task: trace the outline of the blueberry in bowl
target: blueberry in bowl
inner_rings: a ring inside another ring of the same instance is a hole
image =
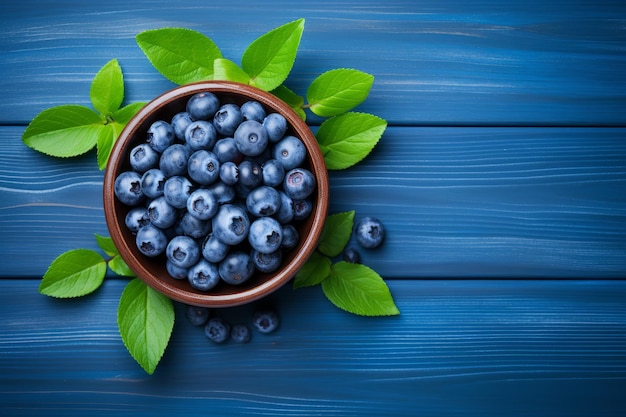
[[[329,195],[328,176],[323,157],[313,133],[289,106],[269,93],[247,85],[224,81],[207,81],[184,85],[166,92],[145,105],[127,125],[114,146],[105,172],[103,194],[105,217],[111,237],[125,262],[148,285],[174,300],[198,307],[229,307],[257,300],[275,291],[291,279],[315,250],[327,215]]]

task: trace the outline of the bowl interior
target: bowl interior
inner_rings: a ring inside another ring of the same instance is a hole
[[[323,157],[312,132],[290,107],[267,92],[239,83],[216,81],[189,84],[170,90],[144,106],[126,126],[113,148],[105,174],[103,196],[106,222],[113,241],[120,252],[121,256],[138,277],[156,290],[175,300],[194,305],[212,307],[225,307],[243,304],[260,298],[272,292],[290,280],[314,251],[322,230],[328,207],[328,177]],[[135,244],[135,236],[125,227],[125,218],[130,208],[116,200],[113,190],[115,179],[122,172],[130,170],[129,152],[135,146],[146,141],[147,130],[154,121],[161,120],[170,121],[175,114],[185,110],[187,100],[194,94],[201,91],[210,91],[220,99],[221,104],[232,103],[240,105],[251,99],[260,102],[268,112],[279,112],[287,119],[288,125],[287,133],[300,138],[307,148],[307,158],[303,166],[313,172],[317,181],[315,192],[310,198],[313,204],[313,211],[307,219],[295,224],[300,236],[299,245],[285,254],[281,268],[270,274],[256,273],[247,281],[239,285],[230,285],[222,282],[210,291],[205,292],[194,289],[187,281],[174,279],[166,272],[164,255],[152,259],[140,253]]]

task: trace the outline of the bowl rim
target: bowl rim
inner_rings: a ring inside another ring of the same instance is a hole
[[[227,307],[245,304],[267,296],[291,280],[296,273],[316,249],[326,219],[329,202],[329,191],[328,174],[321,149],[317,146],[308,146],[318,142],[309,127],[288,104],[270,93],[249,85],[231,81],[218,81],[213,80],[190,83],[173,88],[159,95],[144,105],[127,124],[120,134],[112,149],[105,171],[103,185],[103,202],[106,223],[111,237],[122,258],[136,275],[149,286],[173,300],[192,305],[210,307]],[[283,115],[296,133],[304,141],[310,159],[311,169],[317,179],[316,196],[309,234],[305,236],[289,265],[259,284],[234,293],[220,294],[203,293],[183,290],[154,275],[133,253],[129,242],[124,238],[122,230],[123,224],[115,210],[116,201],[113,190],[116,175],[123,161],[126,144],[133,139],[135,133],[151,116],[152,112],[170,103],[202,91],[209,91],[215,93],[241,95],[257,101]]]

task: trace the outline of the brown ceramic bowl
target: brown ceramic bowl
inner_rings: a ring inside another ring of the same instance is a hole
[[[328,176],[323,157],[312,132],[287,104],[265,91],[243,84],[219,81],[207,81],[180,86],[169,91],[151,101],[135,115],[122,132],[112,151],[105,174],[103,196],[106,222],[112,239],[124,260],[137,276],[152,288],[177,301],[197,306],[216,307],[226,307],[244,304],[261,298],[271,293],[289,281],[302,266],[313,252],[318,243],[327,213],[329,196]],[[304,167],[309,169],[316,177],[317,187],[312,197],[313,211],[308,219],[296,225],[301,239],[298,246],[284,255],[282,266],[274,273],[266,274],[258,273],[240,285],[231,285],[221,281],[213,290],[203,292],[195,289],[185,280],[173,279],[166,271],[164,255],[154,258],[147,257],[137,250],[134,235],[125,227],[125,217],[130,208],[119,202],[113,193],[115,178],[122,172],[130,170],[129,153],[133,147],[146,141],[146,133],[150,125],[157,120],[170,121],[175,114],[185,110],[187,100],[193,95],[202,91],[209,91],[217,95],[222,104],[227,103],[241,104],[250,99],[256,100],[264,106],[267,112],[278,112],[286,118],[288,125],[287,133],[300,138],[306,146],[308,154]]]

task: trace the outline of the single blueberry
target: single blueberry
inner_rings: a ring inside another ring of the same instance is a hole
[[[190,323],[194,326],[201,326],[205,325],[208,320],[210,316],[210,312],[209,308],[190,305],[185,305],[185,316]]]
[[[140,252],[145,255],[150,257],[154,257],[159,255],[165,251],[168,241],[167,237],[164,231],[151,224],[138,229],[136,237],[136,245]]]
[[[251,252],[251,257],[255,266],[258,271],[265,273],[270,273],[275,271],[281,266],[282,260],[283,255],[281,250],[277,250],[273,252],[269,253],[263,253],[253,249]]]
[[[141,174],[142,174],[148,170],[157,166],[159,162],[159,153],[147,144],[143,143],[136,146],[131,150],[130,155],[130,163],[133,170]]]
[[[249,230],[248,239],[251,246],[256,250],[262,253],[270,253],[279,249],[281,245],[283,232],[282,227],[278,221],[270,217],[260,217],[251,223]]]
[[[210,220],[202,220],[194,216],[188,212],[186,212],[181,219],[179,223],[180,231],[179,229],[179,234],[183,234],[191,237],[195,239],[199,239],[204,237],[208,235],[211,231],[212,224]]]
[[[173,263],[168,259],[166,259],[166,269],[169,275],[173,278],[179,280],[187,279],[188,273],[188,268],[183,268],[178,266]]]
[[[260,186],[249,192],[246,198],[246,206],[249,213],[257,217],[264,216],[271,216],[278,212],[281,206],[281,197],[279,191],[272,187],[268,186]]]
[[[209,150],[212,148],[217,140],[217,132],[214,126],[210,122],[202,120],[197,120],[190,124],[185,131],[185,140],[188,146],[194,151],[202,149]]]
[[[295,216],[295,207],[293,199],[287,195],[284,191],[279,191],[279,194],[281,202],[279,210],[273,216],[282,224],[289,224],[294,220]]]
[[[263,124],[266,129],[268,133],[269,140],[272,142],[277,142],[282,139],[286,132],[287,128],[287,122],[284,116],[278,113],[269,113],[263,121]]]
[[[236,245],[242,242],[247,238],[250,225],[250,220],[245,210],[240,207],[233,204],[224,204],[218,209],[217,213],[212,220],[212,227],[213,233],[217,239],[229,245]]]
[[[247,281],[253,274],[255,270],[254,264],[249,254],[241,251],[235,251],[228,254],[219,264],[219,274],[222,280],[233,285],[238,285]]]
[[[300,221],[308,218],[312,212],[313,208],[312,202],[308,198],[303,200],[296,200],[293,205],[294,209],[294,220]]]
[[[355,239],[359,244],[365,248],[374,248],[379,246],[383,241],[385,234],[385,230],[383,224],[379,219],[372,217],[365,217],[356,224],[354,231]]]
[[[186,208],[187,201],[193,190],[193,184],[184,176],[175,176],[170,178],[165,182],[164,189],[164,196],[169,204],[177,208]]]
[[[200,258],[200,248],[196,241],[192,238],[188,236],[177,236],[171,239],[166,248],[166,256],[169,261],[176,266],[183,268],[189,268],[195,264]]]
[[[157,168],[152,168],[147,171],[142,175],[141,180],[141,184],[142,190],[145,195],[150,198],[155,198],[163,195],[164,191],[164,187],[167,179],[161,170]]]
[[[249,342],[251,339],[251,333],[250,329],[247,325],[243,324],[236,324],[232,326],[230,334],[232,340],[236,343],[240,343],[244,344]]]
[[[272,309],[259,309],[254,312],[252,319],[253,325],[260,333],[267,334],[273,332],[278,328],[280,320],[278,314]]]
[[[188,213],[201,220],[209,220],[216,214],[219,207],[218,201],[214,195],[210,190],[202,188],[195,191],[191,194],[187,200],[187,204],[186,204]]]
[[[223,343],[229,338],[230,332],[230,325],[226,320],[217,317],[209,319],[204,329],[205,335],[213,342],[217,344]]]
[[[360,263],[360,254],[356,248],[352,247],[348,247],[343,251],[343,255],[342,257],[344,261],[351,263]]]
[[[283,165],[276,159],[271,158],[265,161],[262,166],[263,170],[263,184],[270,186],[275,187],[279,186],[283,182],[285,174],[285,170]]]
[[[263,169],[261,165],[255,161],[251,160],[244,160],[238,165],[239,177],[239,183],[245,187],[254,188],[262,184],[263,178]]]
[[[237,164],[242,161],[243,155],[239,151],[235,142],[234,138],[230,137],[218,139],[214,146],[213,150],[219,162],[222,163],[229,161],[233,162]]]
[[[202,245],[201,251],[204,258],[210,262],[217,263],[221,262],[226,256],[230,250],[230,246],[216,238],[214,234],[210,233],[206,237]]]
[[[141,184],[141,177],[136,171],[125,171],[117,176],[114,183],[114,194],[120,202],[126,205],[133,206],[137,205],[143,201],[145,196],[142,191]]]
[[[189,157],[187,169],[190,178],[199,184],[204,185],[208,185],[214,183],[219,178],[220,172],[220,163],[216,156],[213,152],[205,150],[197,150]]]
[[[181,141],[185,141],[185,132],[187,128],[193,120],[188,112],[179,112],[172,117],[171,124],[174,129],[175,137]]]
[[[280,140],[273,148],[273,158],[279,160],[286,171],[287,171],[300,166],[305,160],[307,152],[304,143],[299,139],[294,136],[289,135]]]
[[[158,120],[152,123],[147,132],[147,143],[156,151],[160,153],[173,143],[175,139],[174,129],[172,125],[162,120]]]
[[[254,100],[250,100],[242,104],[241,109],[242,115],[243,113],[244,120],[253,120],[261,123],[266,116],[266,113],[264,108],[259,102]]]
[[[218,133],[224,136],[232,136],[237,128],[243,120],[243,115],[239,106],[230,103],[222,105],[215,114],[213,119],[213,123]]]
[[[187,278],[191,286],[196,289],[202,291],[207,291],[215,287],[219,283],[220,279],[218,269],[216,264],[210,262],[203,258],[201,258],[198,262],[191,267],[189,269]]]
[[[286,250],[292,249],[292,248],[296,247],[299,242],[299,233],[295,226],[291,224],[286,224],[288,225],[283,225],[283,237],[281,245],[281,249]]]
[[[178,219],[178,210],[167,202],[166,198],[163,195],[152,200],[147,207],[147,213],[151,223],[157,227],[162,229],[166,229],[174,225]]]
[[[243,155],[250,156],[258,156],[264,152],[269,142],[267,132],[261,123],[254,120],[246,120],[239,125],[234,133],[234,138],[237,148]]]
[[[310,196],[313,192],[316,186],[316,181],[314,176],[309,170],[302,168],[296,168],[289,171],[285,174],[285,178],[283,182],[283,188],[286,193],[295,200],[303,200]]]
[[[193,95],[187,102],[186,109],[190,116],[194,120],[211,120],[220,106],[219,98],[214,94],[210,92],[200,92]]]
[[[226,184],[221,181],[217,181],[212,184],[207,186],[206,189],[212,192],[220,205],[233,202],[235,200],[236,194],[234,187]]]
[[[185,175],[187,171],[188,160],[190,155],[190,151],[188,147],[181,144],[175,143],[166,148],[161,155],[159,163],[159,168],[166,177],[170,177],[178,175]]]
[[[227,161],[220,165],[220,178],[225,184],[229,185],[233,185],[237,183],[238,179],[238,167],[235,163],[231,161]]]
[[[147,210],[145,207],[134,207],[129,211],[125,217],[125,224],[127,228],[132,232],[130,233],[136,234],[139,229],[144,226],[150,223]]]

